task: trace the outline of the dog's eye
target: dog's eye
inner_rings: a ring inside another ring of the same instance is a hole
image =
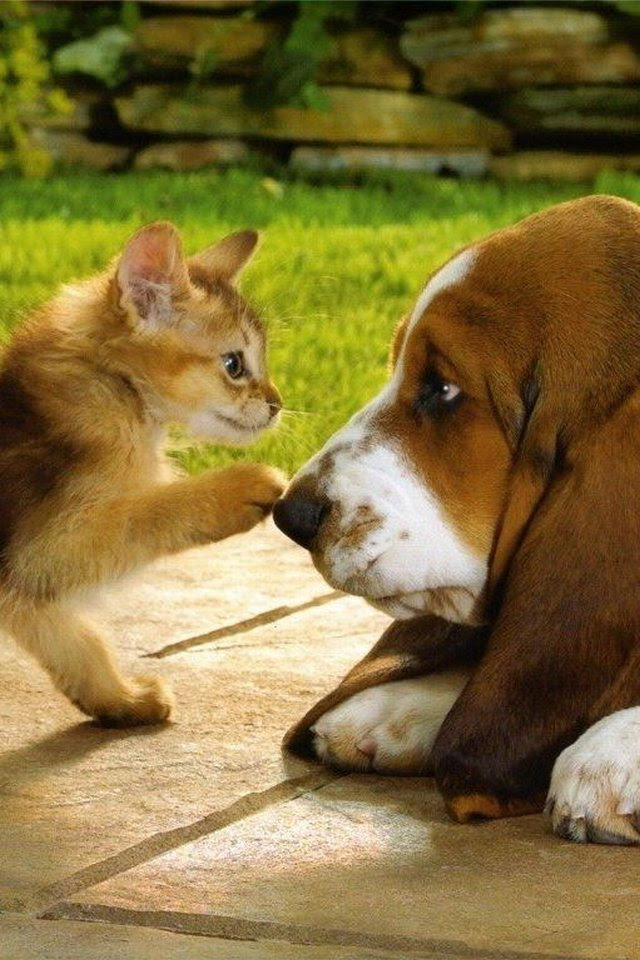
[[[444,380],[435,373],[429,373],[423,380],[416,402],[416,410],[421,414],[434,414],[441,411],[452,409],[456,402],[461,396],[461,390],[457,385],[449,381]]]
[[[246,369],[244,363],[244,358],[242,352],[230,352],[223,355],[221,359],[226,372],[231,379],[238,379],[246,373]]]

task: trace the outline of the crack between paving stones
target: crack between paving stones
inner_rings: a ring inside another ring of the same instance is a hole
[[[185,913],[174,911],[144,911],[110,906],[105,904],[84,904],[74,902],[57,904],[39,916],[44,920],[70,920],[161,929],[176,933],[236,941],[254,942],[277,941],[299,945],[375,949],[398,956],[408,956],[430,960],[448,960],[452,957],[468,960],[572,960],[572,955],[474,947],[462,941],[429,939],[425,940],[406,936],[361,933],[354,931],[240,918],[226,915]]]
[[[59,881],[41,888],[25,899],[22,905],[22,911],[43,911],[48,906],[73,896],[85,888],[94,886],[155,858],[245,819],[280,803],[291,801],[320,789],[346,775],[326,770],[283,781],[263,791],[247,794],[232,804],[187,825],[156,833],[111,856],[82,869]]]
[[[345,597],[346,595],[340,591],[334,591],[330,593],[321,595],[303,603],[293,606],[284,605],[264,612],[255,616],[218,629],[167,645],[154,652],[142,655],[146,658],[164,658],[206,644],[214,644],[216,640],[227,639],[232,636],[249,631],[258,627],[273,623],[297,613],[323,605]]]

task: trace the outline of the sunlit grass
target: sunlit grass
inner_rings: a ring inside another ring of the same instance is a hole
[[[610,192],[640,201],[640,177],[604,174],[594,188],[543,184],[502,186],[494,182],[439,180],[413,175],[370,178],[364,184],[285,182],[281,198],[263,187],[261,173],[235,170],[182,175],[162,173],[113,176],[63,175],[43,184],[0,177],[0,283],[3,307],[1,326],[5,333],[31,309],[48,298],[61,283],[101,269],[138,225],[157,218],[171,219],[181,228],[190,253],[233,230],[250,225],[264,230],[263,246],[243,279],[243,290],[267,318],[270,331],[270,368],[292,413],[285,416],[281,429],[249,450],[234,451],[207,447],[180,450],[179,457],[189,469],[239,458],[259,458],[293,470],[382,385],[385,377],[388,342],[395,323],[409,309],[429,272],[461,246],[533,211],[587,192]]]

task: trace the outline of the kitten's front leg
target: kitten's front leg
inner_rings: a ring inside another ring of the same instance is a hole
[[[0,620],[23,648],[37,659],[50,675],[56,687],[63,693],[83,712],[106,726],[132,726],[162,722],[169,717],[173,704],[173,698],[169,688],[159,676],[142,676],[130,678],[122,676],[110,651],[96,631],[68,610],[55,604],[36,605],[13,598],[9,602],[1,604]]]
[[[195,546],[215,542],[251,529],[268,515],[286,487],[286,477],[281,471],[265,465],[255,464],[238,464],[222,469],[212,470],[156,488],[130,502],[126,535],[129,551],[139,557],[138,563]]]
[[[267,515],[285,488],[285,477],[280,471],[258,464],[240,464],[148,489],[138,494],[102,501],[90,506],[74,505],[72,509],[61,509],[45,523],[26,526],[12,547],[10,559],[12,582],[21,595],[39,601],[57,601],[66,596],[113,580],[162,556],[220,540],[237,533],[248,531]]]
[[[266,516],[285,487],[282,473],[260,465],[240,465],[154,488],[143,493],[57,513],[49,522],[24,531],[21,539],[13,544],[11,559],[12,595],[0,596],[0,624],[45,667],[57,687],[83,711],[106,725],[133,725],[160,722],[168,718],[173,704],[168,687],[157,677],[123,678],[110,652],[98,634],[61,605],[66,596],[114,579],[160,556],[221,539],[249,529]]]
[[[283,472],[267,465],[249,463],[233,465],[227,468],[207,471],[199,476],[183,481],[187,498],[196,497],[194,502],[196,527],[201,527],[201,534],[206,542],[216,541],[235,534],[248,531],[269,514],[275,503],[283,494],[287,484],[287,479]]]

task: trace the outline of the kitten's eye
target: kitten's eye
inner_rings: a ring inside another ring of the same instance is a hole
[[[230,352],[222,355],[222,362],[225,370],[231,379],[237,379],[244,375],[246,371],[242,352]]]
[[[428,373],[424,379],[416,400],[416,408],[418,413],[426,415],[442,412],[455,406],[455,401],[461,397],[461,390],[456,384],[444,380],[435,373]]]

